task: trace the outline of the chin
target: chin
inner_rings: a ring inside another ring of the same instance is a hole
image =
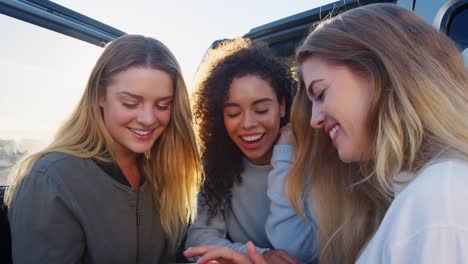
[[[249,160],[256,160],[261,158],[262,157],[261,155],[253,154],[247,155],[249,154],[244,152],[243,154],[245,157],[246,158]]]
[[[351,155],[345,155],[339,154],[339,156],[340,160],[344,163],[350,163],[361,162],[365,160],[367,160],[360,157],[358,157]]]
[[[345,159],[344,159],[340,157],[340,159],[343,163],[347,163],[347,164],[355,162],[353,160]]]
[[[351,155],[347,155],[347,153],[343,153],[338,151],[338,153],[340,160],[344,163],[351,163],[357,161],[353,159]]]
[[[136,147],[132,149],[131,149],[134,153],[139,154],[143,154],[147,151],[151,149],[151,147],[143,147],[145,148],[140,147]]]

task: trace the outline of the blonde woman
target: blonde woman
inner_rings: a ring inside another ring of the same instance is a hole
[[[291,120],[297,146],[296,160],[287,179],[286,190],[293,207],[303,214],[303,186],[310,181],[310,188],[307,194],[318,224],[320,263],[468,263],[468,212],[465,205],[468,200],[468,76],[459,52],[451,41],[411,12],[391,4],[374,4],[348,11],[319,25],[296,51],[301,85],[292,107]],[[213,259],[225,259],[237,263],[263,263],[262,257],[251,248],[249,260],[224,248],[195,248],[198,254],[206,253],[200,264]],[[312,176],[304,176],[312,163]]]
[[[5,201],[9,208],[9,218],[11,227],[13,259],[15,263],[164,263],[177,246],[189,220],[196,212],[196,196],[200,182],[200,163],[191,122],[191,114],[187,92],[178,63],[166,46],[154,39],[136,35],[126,35],[108,45],[94,67],[79,105],[58,131],[52,143],[44,150],[31,156],[22,163],[17,176],[7,190]]]
[[[452,42],[413,13],[391,4],[374,4],[349,11],[324,22],[309,35],[296,52],[302,86],[293,107],[292,122],[298,145],[298,157],[287,183],[287,190],[295,208],[302,211],[300,190],[305,182],[303,164],[310,164],[313,160],[310,195],[312,205],[318,221],[320,241],[320,263],[468,263],[468,214],[466,208],[468,197],[468,79],[462,58]]]

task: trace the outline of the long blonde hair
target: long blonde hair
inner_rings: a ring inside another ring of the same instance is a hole
[[[323,22],[309,35],[298,49],[296,57],[301,78],[301,64],[310,57],[317,56],[335,65],[344,65],[354,72],[371,80],[374,96],[368,122],[371,133],[371,145],[367,152],[373,157],[372,161],[350,164],[342,163],[323,130],[312,130],[309,125],[311,114],[311,103],[307,98],[303,80],[294,102],[291,117],[293,131],[297,145],[297,160],[291,170],[286,183],[286,192],[294,208],[303,215],[302,201],[303,187],[307,179],[306,171],[311,168],[310,200],[319,228],[319,243],[320,263],[353,263],[366,243],[377,229],[393,197],[391,186],[393,175],[403,171],[415,172],[439,158],[455,157],[468,160],[468,97],[467,86],[468,76],[459,52],[451,41],[411,12],[392,4],[374,4],[350,10]]]
[[[170,249],[173,251],[182,238],[189,220],[196,216],[196,198],[201,182],[201,171],[200,160],[192,125],[192,117],[187,89],[181,74],[180,66],[174,56],[164,44],[152,38],[135,35],[127,35],[117,39],[108,45],[98,60],[92,71],[82,98],[76,108],[60,128],[47,148],[30,156],[19,165],[17,174],[7,189],[5,195],[5,204],[10,206],[15,193],[22,181],[37,161],[50,152],[60,152],[83,158],[92,158],[107,161],[111,160],[113,155],[113,140],[103,121],[98,102],[99,98],[104,95],[107,87],[113,76],[131,67],[149,67],[167,72],[173,78],[174,88],[174,97],[170,123],[166,129],[151,148],[149,158],[139,158],[146,179],[151,186],[155,204],[160,211],[161,223],[170,244]]]

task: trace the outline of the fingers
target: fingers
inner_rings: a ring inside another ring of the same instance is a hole
[[[189,248],[183,252],[184,256],[189,258],[192,257],[202,256],[203,255],[210,251],[215,250],[221,248],[220,246],[216,246],[212,245],[210,246],[205,246],[193,247]]]
[[[288,124],[287,124],[282,127],[281,126],[280,133],[283,134],[290,133],[291,131],[291,126],[289,122]]]
[[[291,129],[291,123],[288,123],[282,127],[282,131],[284,129],[289,129],[287,130]]]
[[[247,242],[247,248],[248,256],[236,251],[229,248],[217,246],[207,246],[193,247],[188,249],[183,253],[185,257],[193,257],[200,256],[202,257],[196,262],[200,264],[207,263],[211,264],[214,263],[219,263],[242,264],[266,264],[264,257],[260,253],[256,251],[255,247],[252,242]]]
[[[248,257],[241,253],[231,249],[225,247],[213,246],[208,246],[204,247],[196,247],[186,250],[183,255],[190,256],[197,256],[204,255],[196,262],[200,264],[208,263],[212,264],[214,260],[220,263],[243,264],[248,264],[252,263],[248,258]],[[191,255],[195,252],[198,255]]]
[[[288,122],[288,124],[283,126],[280,130],[279,137],[277,140],[277,144],[289,144],[289,146],[292,142],[292,133],[291,126]]]
[[[247,244],[247,250],[249,258],[252,260],[253,264],[266,264],[266,262],[262,255],[258,252],[256,251],[255,247],[252,242],[249,241]]]

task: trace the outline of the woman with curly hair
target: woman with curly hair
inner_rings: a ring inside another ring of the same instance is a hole
[[[199,80],[196,88],[194,113],[199,126],[205,179],[200,196],[200,206],[197,219],[189,229],[186,246],[215,245],[228,247],[241,252],[246,252],[246,243],[251,240],[270,261],[294,262],[296,258],[305,261],[314,257],[310,250],[315,242],[311,222],[305,224],[300,217],[296,215],[283,195],[284,179],[287,174],[291,151],[291,144],[280,144],[287,141],[289,114],[295,83],[288,68],[277,59],[269,48],[260,44],[255,45],[244,39],[222,42],[216,49],[209,51],[199,70]],[[293,225],[297,225],[297,231],[283,232],[284,228],[288,228]],[[281,127],[284,132],[277,146]]]

